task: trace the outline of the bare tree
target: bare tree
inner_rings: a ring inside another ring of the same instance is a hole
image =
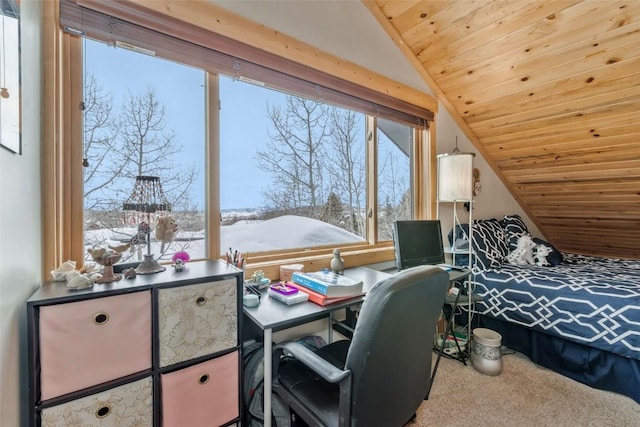
[[[123,202],[131,195],[137,175],[150,175],[159,176],[166,196],[174,211],[179,205],[181,210],[193,210],[188,195],[197,174],[195,167],[177,166],[173,159],[183,151],[183,147],[177,143],[175,132],[167,126],[164,108],[158,101],[154,90],[150,88],[145,92],[137,95],[130,94],[123,102],[119,110],[115,111],[112,100],[97,83],[91,74],[85,87],[84,104],[84,166],[84,204],[86,229],[101,228],[109,229],[113,232],[122,225],[123,214],[122,210]],[[88,246],[105,246],[103,241],[86,241]],[[130,237],[124,232],[115,233],[117,238],[125,241]],[[186,248],[187,243],[180,243],[182,249]]]
[[[408,171],[408,166],[403,168],[399,163],[399,157],[388,151],[383,158],[379,170],[379,196],[380,200],[384,200],[384,206],[379,206],[378,231],[378,235],[381,240],[392,239],[393,233],[393,221],[400,219],[411,219],[409,185],[408,176],[401,171]]]
[[[118,139],[118,127],[114,125],[114,119],[112,113],[112,100],[97,83],[93,75],[88,75],[82,107],[84,111],[84,144],[83,148],[84,184],[84,206],[86,210],[111,210],[117,199],[114,192],[113,183],[120,175],[126,163],[113,162],[109,154],[117,149]]]
[[[328,156],[330,160],[327,164],[327,169],[330,173],[332,191],[338,194],[345,203],[348,210],[349,221],[344,222],[343,227],[348,230],[364,237],[365,225],[364,207],[365,199],[365,166],[363,134],[357,123],[357,115],[354,111],[333,108],[329,115],[332,126],[331,149]]]
[[[148,88],[145,93],[131,94],[123,102],[119,116],[119,121],[121,143],[119,153],[125,166],[120,176],[129,182],[129,188],[133,188],[136,176],[143,175],[159,176],[166,196],[174,206],[184,200],[196,177],[195,168],[174,167],[174,160],[185,148],[175,141],[175,131],[167,127],[164,106],[159,103],[154,88]],[[127,185],[123,183],[125,189]]]
[[[323,172],[324,145],[331,133],[330,126],[326,118],[328,107],[318,102],[294,96],[287,96],[284,112],[279,106],[267,105],[268,114],[273,124],[273,132],[269,133],[269,140],[266,145],[266,150],[257,152],[257,158],[260,166],[271,173],[273,178],[272,187],[263,192],[268,204],[274,209],[289,213],[301,213],[306,210],[306,216],[317,218],[320,214],[319,210],[324,201]]]

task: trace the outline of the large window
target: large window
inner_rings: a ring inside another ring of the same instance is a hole
[[[220,236],[222,249],[231,247],[254,253],[274,250],[305,249],[330,245],[361,244],[366,243],[365,210],[366,191],[365,180],[365,114],[333,106],[314,100],[277,91],[259,85],[222,77],[220,81],[220,143],[221,159],[220,172],[222,225]]]
[[[351,254],[350,265],[393,259],[391,222],[428,213],[424,167],[427,162],[427,123],[434,115],[421,107],[296,64],[238,44],[243,60],[215,50],[215,46],[236,46],[233,41],[205,43],[213,36],[185,23],[184,31],[173,33],[174,25],[164,25],[161,32],[120,20],[114,33],[110,17],[61,1],[61,23],[66,32],[60,64],[67,77],[62,80],[62,113],[67,118],[69,141],[70,157],[58,159],[71,170],[64,192],[70,202],[57,205],[71,211],[69,231],[58,232],[63,252],[86,254],[88,248],[128,246],[142,221],[150,223],[152,253],[167,262],[176,251],[185,250],[195,259],[222,257],[229,248],[252,254],[248,267],[276,268],[277,262],[324,259],[336,246]],[[152,213],[139,209],[141,188],[151,183],[162,187],[162,196]],[[165,242],[153,231],[159,218],[171,216],[179,226],[171,242]],[[137,261],[143,253],[139,245],[127,251],[123,260]],[[79,251],[75,229],[81,222],[83,250]],[[84,108],[78,113],[73,102],[76,92]],[[127,15],[126,4],[109,4],[116,13],[121,6]],[[253,55],[265,65],[245,60]],[[77,205],[83,206],[81,216],[74,212]],[[74,129],[82,127],[81,138]],[[69,162],[80,155],[81,161]]]
[[[84,38],[84,87],[83,96],[84,128],[83,149],[84,241],[88,250],[109,247],[122,249],[122,262],[139,261],[148,250],[144,242],[150,239],[152,253],[161,261],[170,259],[176,251],[186,251],[195,258],[206,258],[205,205],[205,73],[201,70],[150,55],[111,46]],[[164,232],[159,219],[168,215],[178,224],[178,232]],[[141,224],[148,224],[151,230],[148,236],[137,235]]]

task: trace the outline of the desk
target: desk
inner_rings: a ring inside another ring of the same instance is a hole
[[[327,317],[329,318],[328,337],[330,342],[332,338],[333,313],[338,310],[359,305],[363,302],[365,296],[360,296],[323,307],[311,302],[305,302],[289,306],[270,298],[265,291],[261,298],[260,304],[256,307],[244,307],[244,312],[249,319],[263,331],[264,347],[264,427],[271,427],[272,371],[272,333]],[[362,280],[365,294],[379,281],[391,276],[393,274],[362,267],[357,267],[344,270],[344,276]],[[458,280],[469,275],[468,271],[453,271],[449,271],[450,281]]]
[[[272,333],[324,318],[329,317],[329,342],[332,338],[333,312],[353,306],[359,305],[364,301],[364,296],[359,296],[351,299],[326,306],[320,306],[311,302],[305,302],[288,306],[278,301],[271,299],[265,291],[261,298],[260,304],[256,307],[244,307],[244,312],[251,321],[263,331],[264,347],[264,427],[271,427],[272,371]],[[345,269],[344,275],[356,279],[363,280],[363,289],[365,293],[380,280],[390,277],[390,274],[363,267]]]

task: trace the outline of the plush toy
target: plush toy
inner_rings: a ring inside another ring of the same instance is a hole
[[[162,242],[160,251],[164,253],[165,248],[165,244],[170,244],[173,240],[178,229],[178,226],[174,219],[170,216],[166,216],[158,218],[155,233],[157,240]]]
[[[550,265],[548,261],[547,260],[547,256],[552,252],[551,248],[545,245],[541,244],[537,244],[536,248],[535,257],[535,264],[539,266],[545,266]]]
[[[527,234],[525,234],[518,239],[517,246],[512,252],[508,254],[507,259],[507,263],[514,265],[520,265],[535,264],[533,249],[537,246],[536,245],[531,236]]]

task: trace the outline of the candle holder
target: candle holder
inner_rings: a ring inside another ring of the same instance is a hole
[[[102,284],[121,280],[123,275],[114,273],[113,265],[120,261],[122,254],[115,252],[108,252],[100,258],[94,259],[98,264],[103,266],[102,277],[96,280],[96,283]]]

